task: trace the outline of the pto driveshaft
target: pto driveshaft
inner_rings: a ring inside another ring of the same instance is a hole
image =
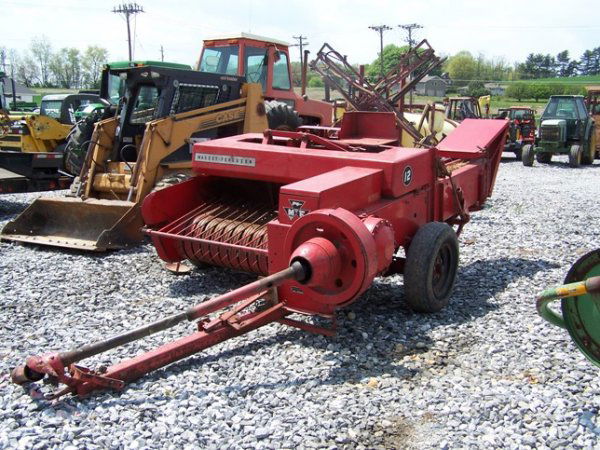
[[[284,317],[287,313],[284,309],[276,305],[261,313],[249,313],[237,319],[236,313],[259,299],[262,294],[287,280],[303,280],[306,276],[306,271],[301,262],[293,262],[288,268],[182,312],[141,327],[98,342],[69,351],[29,357],[25,365],[17,367],[11,372],[11,378],[14,383],[19,384],[40,380],[46,375],[69,386],[55,396],[70,392],[82,395],[99,388],[122,388],[124,383],[229,338],[257,328]],[[97,374],[86,369],[75,366],[74,363],[173,327],[182,322],[200,318],[243,300],[242,308],[234,308],[234,313],[225,313],[221,317],[210,322],[193,335],[185,337],[110,368],[102,374]],[[70,376],[65,373],[65,368],[69,368]]]

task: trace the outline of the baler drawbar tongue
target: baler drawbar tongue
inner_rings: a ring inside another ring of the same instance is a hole
[[[122,248],[139,243],[143,236],[140,229],[143,225],[138,205],[132,202],[113,200],[91,199],[83,200],[79,198],[68,197],[56,198],[37,198],[22,214],[2,228],[0,240],[21,242],[71,248],[89,251],[104,251],[108,249]]]
[[[84,396],[95,390],[104,389],[122,389],[126,383],[136,379],[145,374],[231,338],[284,318],[291,313],[282,303],[274,303],[259,312],[242,312],[257,301],[266,297],[271,289],[288,280],[304,281],[310,271],[304,262],[295,261],[287,268],[223,295],[152,323],[107,339],[66,352],[50,353],[27,358],[25,365],[14,368],[11,373],[11,380],[17,384],[39,381],[47,375],[50,380],[67,385],[65,388],[47,396],[50,400],[69,393]],[[166,344],[156,349],[98,372],[75,365],[79,361],[140,339],[173,327],[181,322],[199,319],[233,304],[234,307],[213,320],[205,319],[198,323],[199,330],[191,335]]]

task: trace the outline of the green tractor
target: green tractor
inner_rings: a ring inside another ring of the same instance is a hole
[[[553,155],[558,154],[566,154],[569,158],[569,166],[578,168],[581,164],[588,165],[593,164],[595,153],[595,125],[585,105],[583,96],[565,95],[551,96],[541,117],[541,124],[539,130],[539,136],[536,145],[525,145],[522,150],[522,161],[525,166],[532,166],[535,157],[539,163],[550,163]]]

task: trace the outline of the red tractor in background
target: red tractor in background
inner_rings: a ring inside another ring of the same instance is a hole
[[[274,109],[269,116],[269,125],[270,129],[294,130],[301,125],[310,125],[331,126],[333,117],[333,108],[330,103],[309,99],[294,92],[289,59],[288,43],[273,39],[246,33],[239,33],[234,35],[205,40],[197,69],[203,72],[226,74],[236,76],[245,76],[248,83],[260,83],[263,88],[264,97],[266,101],[265,105],[268,111]]]
[[[521,160],[522,156],[522,150],[525,145],[535,146],[535,135],[536,129],[535,116],[535,112],[532,108],[524,106],[512,106],[508,108],[499,109],[498,113],[496,116],[497,119],[508,119],[510,124],[508,132],[508,136],[505,145],[505,151],[514,153],[517,160]]]

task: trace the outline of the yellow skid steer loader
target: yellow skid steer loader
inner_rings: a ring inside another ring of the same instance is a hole
[[[139,65],[103,72],[102,91],[110,96],[119,98],[114,117],[100,121],[95,125],[74,197],[36,199],[21,215],[4,227],[0,236],[2,240],[23,242],[93,251],[102,251],[137,245],[142,239],[140,206],[144,197],[154,189],[161,180],[182,179],[191,168],[190,139],[208,139],[249,132],[263,132],[268,126],[261,85],[246,83],[242,77],[163,67],[156,65]]]

